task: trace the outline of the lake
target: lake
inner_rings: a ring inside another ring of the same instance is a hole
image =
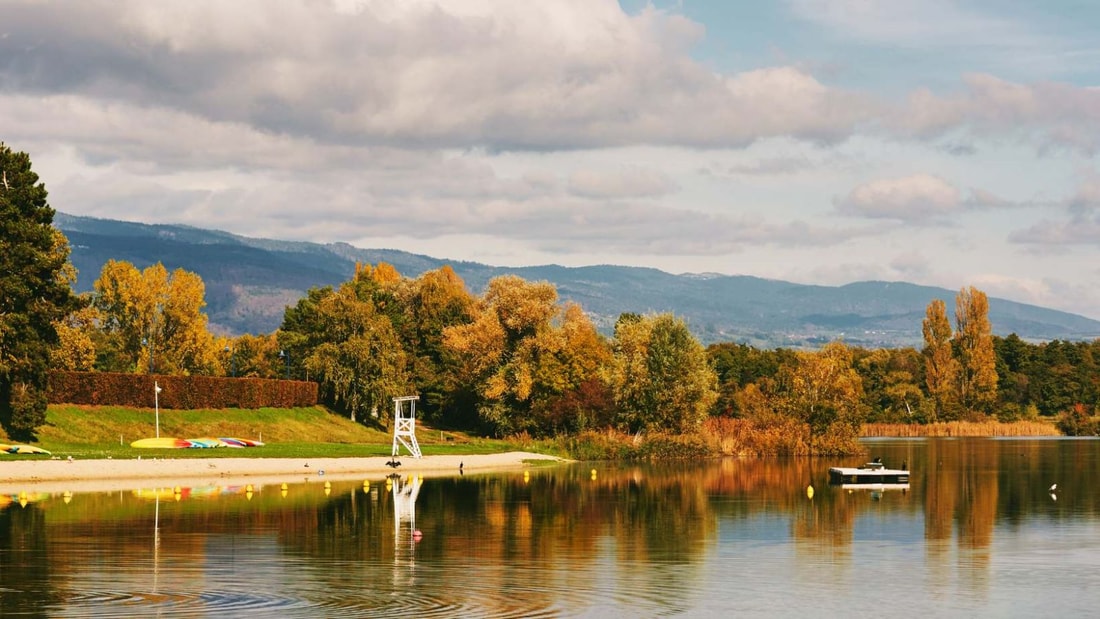
[[[1100,597],[1100,439],[906,439],[865,441],[869,456],[843,459],[735,459],[650,465],[588,463],[499,474],[420,479],[404,477],[252,487],[148,488],[100,493],[0,496],[0,616],[52,617],[272,615],[282,617],[505,617],[710,616],[1057,617],[1094,616]],[[827,484],[829,466],[855,466],[876,455],[891,467],[905,461],[912,472],[909,490],[847,490]]]

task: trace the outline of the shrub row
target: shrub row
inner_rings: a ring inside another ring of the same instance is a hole
[[[213,409],[236,408],[252,409],[267,407],[285,408],[315,406],[318,402],[318,384],[313,382],[263,379],[198,376],[142,375],[119,373],[50,371],[47,397],[50,404],[109,405],[148,408],[154,407],[154,386],[160,386],[159,406],[168,409]]]

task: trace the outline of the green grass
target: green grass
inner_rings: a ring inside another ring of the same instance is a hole
[[[333,413],[322,407],[286,409],[161,410],[159,414],[160,436],[181,438],[232,437],[262,440],[266,445],[254,448],[178,449],[141,449],[129,447],[132,441],[156,436],[156,414],[154,410],[107,406],[52,405],[47,409],[47,423],[39,428],[35,445],[52,452],[54,456],[81,458],[132,458],[138,455],[146,457],[198,458],[252,457],[283,458],[358,457],[389,456],[392,448],[392,433],[384,429],[365,426]],[[425,455],[491,454],[517,450],[547,452],[549,445],[474,437],[462,432],[443,431],[417,423],[417,441]],[[43,457],[3,455],[7,458],[31,459]],[[0,443],[7,439],[0,434]]]

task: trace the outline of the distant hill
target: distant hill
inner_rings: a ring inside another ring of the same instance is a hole
[[[952,316],[955,291],[900,282],[858,282],[838,287],[805,285],[748,276],[670,274],[656,269],[605,265],[572,268],[553,265],[514,268],[440,259],[397,250],[357,248],[344,243],[322,244],[249,238],[224,232],[177,225],[153,225],[57,214],[54,223],[70,240],[73,262],[79,272],[77,290],[89,290],[108,259],[125,260],[142,269],[159,261],[169,269],[182,268],[199,274],[206,284],[207,311],[212,330],[230,334],[271,332],[281,324],[285,306],[294,304],[312,287],[340,284],[353,276],[355,264],[387,262],[409,278],[449,263],[474,293],[480,293],[491,278],[511,273],[532,281],[545,280],[556,284],[560,297],[578,302],[607,333],[621,313],[672,312],[685,319],[702,342],[733,341],[764,347],[814,347],[842,336],[850,344],[871,347],[921,345],[921,321],[931,299],[944,299]],[[1100,322],[1079,315],[990,297],[990,319],[996,334],[1014,333],[1029,340],[1100,338]]]

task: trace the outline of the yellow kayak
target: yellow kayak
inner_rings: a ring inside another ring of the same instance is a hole
[[[51,452],[38,447],[27,445],[14,445],[0,444],[0,452],[11,454],[30,454],[51,455]]]
[[[138,448],[188,448],[192,446],[189,440],[170,437],[160,437],[156,438],[148,438],[136,440],[131,443],[131,447]]]

